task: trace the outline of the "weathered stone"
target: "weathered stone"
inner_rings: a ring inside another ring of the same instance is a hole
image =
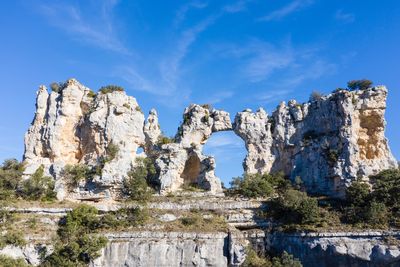
[[[35,118],[25,137],[25,147],[24,160],[26,164],[26,175],[32,174],[40,165],[44,165],[46,174],[51,174],[56,180],[56,190],[60,199],[67,198],[110,197],[112,192],[108,188],[120,183],[134,164],[137,148],[145,145],[145,137],[143,131],[144,117],[135,99],[127,95],[123,92],[117,91],[105,94],[100,93],[94,97],[92,92],[74,79],[69,79],[58,92],[53,92],[49,95],[45,87],[41,86],[38,92]],[[74,165],[79,163],[91,166],[101,165],[101,175],[95,176],[91,187],[76,191],[72,194],[65,189],[62,172],[67,164]],[[117,151],[114,158],[110,158],[107,149],[110,145],[115,146]]]
[[[265,173],[282,171],[294,180],[297,176],[301,178],[309,192],[337,196],[343,196],[345,187],[359,177],[365,179],[381,170],[396,167],[397,163],[390,151],[387,140],[384,135],[385,124],[384,115],[386,105],[387,89],[381,85],[367,90],[350,92],[343,90],[304,104],[299,104],[292,100],[287,104],[281,103],[273,114],[269,117],[262,109],[253,114],[248,110],[237,114],[233,130],[245,141],[248,152],[244,164],[245,171],[249,173]]]
[[[323,267],[336,266],[340,267],[351,266],[359,267],[366,266],[398,266],[400,263],[400,249],[398,237],[379,232],[375,233],[324,233],[320,235],[304,234],[306,235],[275,233],[267,236],[266,244],[268,249],[272,249],[278,252],[286,251],[302,261],[303,266],[317,267]],[[386,239],[389,235],[398,244],[391,244]]]
[[[159,171],[159,178],[161,186],[160,191],[163,193],[172,192],[178,190],[184,186],[188,186],[195,185],[214,194],[222,192],[221,182],[215,175],[215,161],[213,157],[203,155],[202,150],[203,146],[206,142],[213,132],[219,131],[230,130],[232,127],[229,116],[229,113],[213,109],[212,111],[207,107],[193,104],[185,109],[182,123],[175,138],[176,143],[162,145],[160,152],[156,160],[156,166]]]

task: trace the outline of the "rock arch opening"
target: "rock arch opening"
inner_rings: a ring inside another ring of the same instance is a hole
[[[183,172],[182,171],[181,177],[183,180],[183,186],[197,186],[199,181],[198,181],[201,169],[201,163],[200,158],[194,153],[190,155],[185,164]]]
[[[223,183],[224,187],[230,187],[230,183],[233,177],[241,176],[244,171],[243,166],[243,162],[245,158],[247,153],[244,142],[241,138],[232,131],[223,131],[219,132],[213,133],[203,148],[203,154],[212,156],[215,158],[216,166],[215,172],[217,177],[219,177]]]

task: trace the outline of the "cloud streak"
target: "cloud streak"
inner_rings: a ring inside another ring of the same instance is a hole
[[[207,7],[208,5],[208,3],[200,1],[193,1],[186,4],[185,4],[178,9],[175,16],[174,23],[173,23],[175,27],[176,27],[184,21],[186,17],[188,12],[192,9],[203,9]]]
[[[343,10],[339,10],[335,13],[334,18],[338,21],[339,21],[343,23],[351,23],[355,21],[355,15],[351,13],[345,13]]]
[[[124,54],[132,54],[122,43],[118,38],[114,30],[114,26],[112,16],[112,10],[118,2],[114,0],[104,0],[97,9],[95,15],[84,14],[80,8],[71,4],[52,2],[49,4],[44,4],[38,7],[39,12],[47,19],[52,26],[59,28],[71,35],[76,40],[107,50]]]
[[[258,19],[258,21],[267,21],[280,20],[292,14],[313,3],[313,0],[294,0],[287,5],[270,13],[267,15]]]

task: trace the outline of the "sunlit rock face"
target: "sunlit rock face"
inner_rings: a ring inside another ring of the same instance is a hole
[[[128,96],[122,90],[96,94],[74,79],[70,79],[56,92],[49,93],[43,85],[38,89],[35,117],[25,137],[25,150],[26,176],[32,175],[39,166],[44,165],[46,174],[56,178],[56,188],[59,198],[80,199],[96,198],[115,199],[119,193],[124,179],[135,164],[136,157],[150,157],[154,162],[157,172],[158,191],[162,194],[176,191],[188,186],[194,186],[213,194],[222,193],[221,182],[215,174],[216,163],[214,157],[203,154],[203,146],[214,132],[232,130],[244,140],[248,153],[243,163],[245,172],[256,173],[283,172],[293,180],[300,177],[309,192],[334,196],[343,196],[345,187],[358,178],[364,179],[384,169],[396,167],[397,163],[391,153],[384,135],[387,89],[381,86],[359,91],[342,90],[300,105],[294,100],[280,104],[270,116],[261,108],[254,113],[248,109],[238,113],[232,126],[229,113],[203,105],[192,104],[184,110],[182,123],[172,143],[161,144],[162,134],[157,112],[152,108],[146,120],[135,98]],[[97,170],[90,181],[82,184],[73,190],[67,190],[63,176],[63,169],[67,165],[84,164]],[[146,152],[138,155],[139,147]]]
[[[249,109],[239,113],[235,117],[234,130],[245,142],[248,153],[244,162],[245,171],[249,173],[265,173],[282,171],[292,179],[300,177],[309,192],[337,196],[343,196],[344,188],[357,178],[366,178],[384,169],[396,167],[397,163],[390,151],[387,140],[384,135],[385,125],[384,115],[386,107],[387,88],[380,86],[361,91],[352,91],[342,90],[304,104],[299,104],[292,99],[288,104],[281,103],[269,117],[262,109],[253,114]]]
[[[203,146],[207,141],[213,132],[231,130],[232,126],[228,112],[212,109],[207,106],[202,106],[193,104],[185,109],[183,116],[183,121],[175,138],[176,143],[166,144],[162,145],[158,156],[156,160],[156,166],[159,171],[160,189],[161,193],[173,192],[185,186],[195,185],[212,193],[222,193],[222,187],[219,178],[215,176],[215,168],[216,164],[213,156],[207,156],[202,153]]]
[[[135,162],[137,148],[145,145],[145,137],[143,131],[144,117],[135,99],[120,91],[104,94],[100,93],[95,96],[89,89],[73,79],[69,79],[60,89],[59,92],[48,93],[45,87],[40,87],[37,96],[37,111],[33,122],[25,136],[25,147],[24,160],[26,164],[26,175],[32,174],[41,165],[45,166],[46,173],[51,175],[55,178],[59,198],[67,197],[64,182],[62,178],[62,170],[66,165],[85,164],[91,166],[96,166],[102,164],[102,171],[94,176],[92,187],[96,189],[96,194],[100,197],[108,197],[112,195],[111,188],[115,185],[120,184]],[[73,192],[72,198],[84,197],[86,193],[90,195],[90,189],[84,188],[82,192],[78,189]],[[111,159],[106,148],[114,146],[116,152]]]
[[[60,199],[112,199],[117,197],[124,179],[135,164],[135,159],[139,156],[147,156],[153,158],[159,173],[160,189],[161,193],[179,190],[185,185],[194,185],[211,193],[222,193],[221,182],[215,175],[215,161],[213,157],[202,154],[202,147],[213,132],[232,129],[228,113],[196,105],[192,105],[186,109],[184,115],[186,119],[181,126],[176,137],[176,143],[160,146],[159,141],[161,133],[157,112],[152,108],[145,124],[145,118],[135,98],[128,96],[122,91],[95,94],[88,88],[82,85],[74,79],[70,79],[56,92],[49,93],[45,87],[41,86],[37,94],[36,114],[31,126],[25,136],[25,148],[24,159],[26,166],[26,177],[34,173],[42,164],[45,168],[46,174],[53,176],[56,180],[56,190]],[[97,170],[90,182],[81,183],[79,187],[72,190],[67,190],[63,171],[66,165],[75,165],[84,164]],[[143,148],[146,154],[137,155],[138,148]]]

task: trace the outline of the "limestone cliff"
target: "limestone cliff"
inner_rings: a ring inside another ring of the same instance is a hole
[[[49,94],[44,86],[40,87],[37,97],[37,111],[33,122],[25,136],[25,147],[24,160],[26,164],[26,175],[32,174],[40,165],[44,165],[47,173],[52,175],[56,180],[56,186],[59,198],[64,198],[66,193],[64,182],[62,178],[62,170],[68,164],[86,164],[90,166],[102,165],[102,170],[94,178],[92,188],[76,188],[73,198],[83,197],[91,191],[97,190],[96,195],[108,196],[112,193],[113,185],[119,184],[134,163],[137,149],[145,144],[145,137],[143,131],[144,117],[135,99],[120,91],[116,91],[105,94],[101,93],[95,95],[89,89],[73,79],[69,79],[58,92],[53,92]],[[114,152],[111,158],[108,148],[114,146]]]
[[[147,156],[152,158],[158,173],[159,192],[163,194],[179,190],[183,187],[194,185],[213,194],[222,193],[221,182],[215,174],[216,163],[214,157],[202,154],[203,146],[214,132],[232,130],[244,140],[248,153],[244,162],[244,170],[248,173],[283,172],[292,179],[300,177],[309,192],[342,197],[345,187],[357,178],[365,178],[387,168],[396,167],[397,163],[391,153],[384,135],[387,88],[380,86],[360,91],[341,90],[306,103],[300,104],[293,100],[280,104],[270,116],[261,107],[256,113],[246,109],[236,115],[233,125],[227,112],[200,105],[193,104],[185,109],[182,123],[174,139],[170,142],[163,142],[157,112],[151,109],[146,122],[143,114],[134,97],[127,96],[123,91],[100,92],[96,94],[75,80],[70,78],[57,92],[48,93],[45,87],[41,86],[38,91],[35,117],[25,137],[25,149],[26,175],[32,174],[40,165],[44,165],[46,172],[54,177],[59,198],[85,199],[90,197],[114,199],[127,173],[135,164],[138,148],[143,148]],[[100,170],[89,183],[69,192],[65,189],[62,172],[66,164],[87,164]]]
[[[375,174],[384,169],[396,167],[397,163],[390,151],[387,140],[384,135],[385,125],[384,115],[386,107],[387,88],[380,86],[361,91],[352,91],[342,90],[303,104],[299,104],[292,99],[288,104],[281,103],[269,117],[262,108],[253,114],[249,109],[239,113],[235,117],[234,130],[245,142],[248,153],[244,162],[244,168],[248,173],[283,172],[292,179],[300,176],[309,192],[337,196],[342,196],[344,188],[357,178],[367,179],[369,175]]]

